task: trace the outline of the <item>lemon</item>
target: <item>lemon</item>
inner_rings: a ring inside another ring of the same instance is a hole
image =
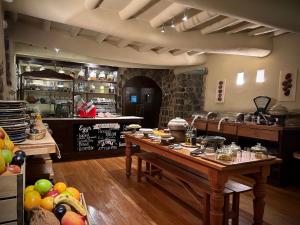
[[[24,193],[28,192],[29,191],[33,191],[34,189],[34,185],[30,185],[31,186],[27,186],[25,189]]]

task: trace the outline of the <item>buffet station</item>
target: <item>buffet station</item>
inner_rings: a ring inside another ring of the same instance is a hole
[[[219,136],[214,136],[208,135],[198,136],[195,124],[197,117],[194,117],[193,121],[189,124],[184,119],[178,118],[171,120],[168,124],[168,129],[159,130],[146,128],[132,129],[125,133],[126,151],[126,176],[130,178],[131,174],[132,156],[134,152],[133,147],[135,145],[140,146],[141,152],[134,155],[138,158],[137,167],[137,177],[138,183],[143,176],[156,185],[160,185],[159,178],[161,178],[162,174],[170,176],[183,186],[185,190],[198,201],[202,208],[200,209],[204,223],[215,225],[227,224],[230,218],[234,224],[238,224],[239,218],[239,194],[247,191],[251,191],[252,187],[233,181],[232,177],[243,175],[249,175],[254,181],[253,195],[254,193],[253,206],[254,211],[253,220],[253,224],[261,225],[263,220],[264,204],[264,200],[266,189],[265,185],[270,174],[270,169],[272,165],[280,164],[281,160],[268,152],[267,148],[258,143],[250,148],[243,148],[234,142],[227,145],[225,144],[226,138]],[[181,198],[169,188],[168,192],[177,198]],[[230,207],[230,196],[233,195],[233,203]],[[143,161],[147,163],[143,169]]]

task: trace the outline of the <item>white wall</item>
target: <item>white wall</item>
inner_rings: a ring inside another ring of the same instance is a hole
[[[274,38],[274,50],[269,56],[262,58],[258,58],[241,56],[219,55],[209,55],[205,66],[208,68],[208,75],[206,80],[205,97],[205,111],[253,111],[255,107],[252,99],[257,96],[262,95],[271,96],[276,102],[278,97],[279,81],[280,70],[285,69],[292,72],[300,69],[300,34],[287,34]],[[216,87],[216,82],[220,79],[226,79],[226,85],[225,102],[222,104],[215,103]],[[298,76],[296,97],[296,101],[292,102],[278,102],[285,106],[292,111],[300,111],[300,76],[298,71]],[[255,82],[257,69],[265,69],[265,75],[266,79],[265,83],[259,84]],[[236,74],[241,71],[245,71],[245,84],[242,86],[236,86]]]

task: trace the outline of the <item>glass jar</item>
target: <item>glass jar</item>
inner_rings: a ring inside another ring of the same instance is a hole
[[[255,153],[255,157],[257,158],[261,158],[264,156],[262,155],[267,155],[267,148],[261,145],[261,143],[257,143],[255,146],[251,147],[251,151]]]
[[[231,145],[228,146],[229,150],[230,149],[232,156],[236,156],[235,157],[237,156],[237,152],[241,151],[241,147],[235,144],[235,142],[232,142]]]
[[[191,145],[192,133],[191,129],[190,131],[189,129],[185,134],[185,144],[187,145]]]
[[[113,94],[114,92],[115,94],[115,87],[112,85],[110,85],[109,88],[109,93]]]
[[[230,146],[223,146],[222,148],[218,149],[217,148],[216,155],[217,160],[226,161],[232,161],[234,157],[234,155]]]

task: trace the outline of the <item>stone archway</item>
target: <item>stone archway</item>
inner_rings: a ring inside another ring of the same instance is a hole
[[[143,76],[136,76],[128,80],[127,80],[123,88],[123,110],[122,115],[132,115],[145,117],[142,123],[142,127],[149,127],[151,128],[158,127],[159,121],[160,110],[162,99],[162,92],[160,88],[155,81],[150,78]]]

